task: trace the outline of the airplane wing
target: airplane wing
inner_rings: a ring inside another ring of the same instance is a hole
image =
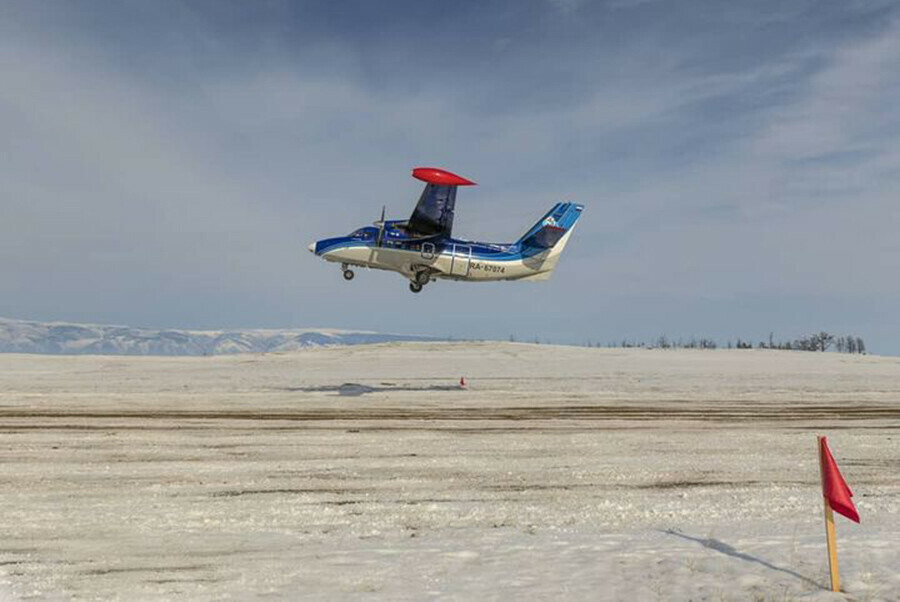
[[[474,185],[476,183],[439,168],[419,167],[412,170],[412,177],[424,181],[426,185],[410,218],[406,227],[409,232],[415,234],[423,236],[431,236],[439,234],[451,236],[455,205],[456,191],[458,186]]]

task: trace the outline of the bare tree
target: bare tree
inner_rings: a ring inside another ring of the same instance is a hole
[[[856,337],[856,344],[858,353],[863,354],[867,353],[866,352],[866,348],[863,339],[860,337]]]
[[[793,348],[798,350],[807,351],[813,351],[817,350],[817,343],[813,339],[813,337],[801,337],[803,338],[796,339],[793,343]]]
[[[822,352],[826,351],[832,344],[835,336],[823,331],[811,336],[811,340],[815,350]]]
[[[736,342],[736,348],[739,349],[752,349],[753,347],[752,343],[747,341],[743,341],[739,337]]]

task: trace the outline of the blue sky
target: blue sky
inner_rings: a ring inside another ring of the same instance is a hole
[[[537,2],[4,2],[0,7],[0,316],[195,328],[320,326],[469,337],[534,339],[573,342],[696,336],[788,339],[821,329],[864,336],[872,351],[900,354],[900,111],[900,8],[894,2],[703,2],[554,0]],[[588,208],[550,283],[437,284],[415,297],[398,275],[362,271],[352,283],[306,251],[307,243],[370,223],[386,203],[389,217],[407,218],[421,188],[408,171],[418,165],[442,166],[480,183],[459,193],[455,234],[483,240],[513,240],[557,200],[577,200]]]

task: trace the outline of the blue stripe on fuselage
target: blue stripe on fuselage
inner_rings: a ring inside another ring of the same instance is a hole
[[[521,260],[538,254],[547,250],[535,248],[521,249],[517,244],[499,245],[484,243],[478,243],[451,238],[442,238],[425,241],[434,245],[434,256],[452,252],[455,244],[458,252],[460,247],[471,248],[471,256],[482,260],[505,261]],[[371,248],[390,249],[418,253],[422,253],[422,242],[403,242],[384,240],[381,247],[376,247],[375,241],[358,240],[351,237],[337,237],[316,242],[315,254],[320,255],[341,249],[362,247]]]
[[[434,245],[434,255],[452,252],[453,246],[471,248],[471,257],[482,260],[499,261],[517,261],[532,257],[548,250],[542,247],[532,247],[522,244],[522,239],[515,243],[488,243],[458,239],[439,235],[435,237],[410,239],[407,233],[394,224],[401,225],[405,222],[387,221],[385,225],[380,248],[375,246],[379,228],[373,227],[364,227],[347,236],[324,239],[316,242],[315,254],[319,255],[340,249],[360,247],[392,249],[416,253],[421,253],[423,244],[429,243]],[[532,230],[540,228],[542,222],[549,217],[553,217],[557,226],[566,230],[570,229],[580,216],[582,207],[573,203],[557,203]]]

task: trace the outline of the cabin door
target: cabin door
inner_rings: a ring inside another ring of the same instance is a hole
[[[468,275],[470,267],[471,251],[471,247],[462,245],[454,245],[450,271],[451,275],[460,276],[464,277]]]

